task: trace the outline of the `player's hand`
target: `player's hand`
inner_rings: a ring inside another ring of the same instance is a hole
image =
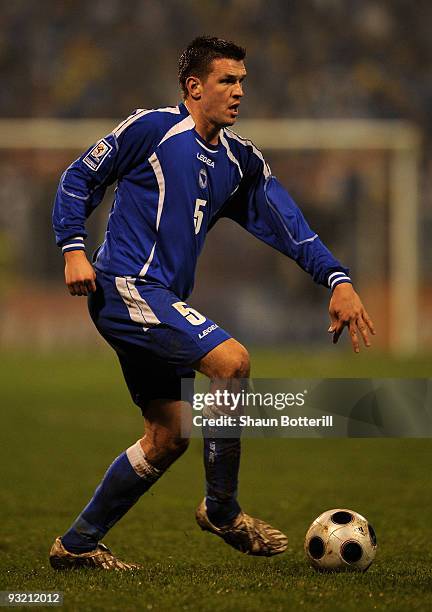
[[[375,336],[375,331],[373,323],[357,294],[350,283],[341,283],[335,287],[330,302],[329,311],[331,322],[328,332],[333,334],[333,344],[337,343],[345,327],[348,327],[353,348],[356,353],[360,351],[359,335],[361,336],[366,347],[370,347],[371,344],[369,336],[369,332]]]
[[[65,260],[65,281],[71,295],[74,296],[87,296],[91,292],[96,292],[96,274],[93,267],[88,260],[83,250],[68,251],[64,254]]]

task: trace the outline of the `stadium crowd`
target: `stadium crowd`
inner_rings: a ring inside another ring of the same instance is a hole
[[[432,4],[426,0],[418,0],[414,5],[403,0],[386,3],[375,0],[273,0],[269,3],[264,0],[170,0],[162,2],[158,0],[73,0],[28,2],[17,0],[2,7],[0,61],[4,85],[0,93],[0,116],[120,117],[141,98],[148,105],[157,106],[177,97],[175,80],[166,77],[173,74],[179,50],[198,32],[213,33],[218,22],[221,35],[238,40],[247,47],[252,82],[245,111],[250,116],[350,117],[357,116],[410,118],[430,130],[431,75],[432,45],[429,25],[432,18]]]

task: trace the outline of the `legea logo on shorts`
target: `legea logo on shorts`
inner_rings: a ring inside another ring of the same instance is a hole
[[[199,334],[199,339],[201,339],[219,327],[218,326],[217,324],[213,324],[201,332]]]

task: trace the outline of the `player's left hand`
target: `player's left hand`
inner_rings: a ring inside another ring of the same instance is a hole
[[[356,353],[360,352],[359,332],[366,347],[370,347],[371,343],[369,337],[369,332],[375,336],[375,331],[373,323],[357,294],[350,283],[341,283],[335,287],[330,302],[329,311],[331,322],[328,332],[333,334],[333,344],[337,343],[345,327],[348,327],[353,348]]]

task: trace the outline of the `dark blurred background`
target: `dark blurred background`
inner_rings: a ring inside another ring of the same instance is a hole
[[[418,168],[420,191],[418,226],[419,279],[418,312],[421,328],[414,349],[421,352],[432,348],[432,257],[428,239],[432,229],[431,185],[432,151],[432,36],[432,3],[427,1],[327,0],[282,1],[274,0],[163,0],[38,0],[0,1],[0,63],[1,69],[0,118],[108,119],[115,123],[137,107],[148,108],[177,104],[180,98],[176,75],[178,55],[196,35],[209,34],[234,40],[247,48],[248,77],[241,119],[399,119],[409,121],[423,136]],[[68,298],[62,283],[62,258],[55,245],[50,223],[51,205],[60,173],[81,152],[68,144],[67,134],[58,133],[63,148],[50,149],[3,146],[0,150],[0,341],[6,346],[56,347],[95,342],[95,336],[84,315],[84,300]],[[360,151],[321,150],[277,151],[263,149],[273,171],[293,195],[320,236],[349,267],[379,328],[378,345],[387,350],[392,346],[389,284],[391,215],[389,177],[390,152],[382,150]],[[326,332],[328,295],[293,264],[224,220],[211,232],[199,269],[196,289],[190,302],[245,342],[258,345],[323,346],[328,340]],[[89,247],[94,249],[103,236],[110,199],[110,193],[89,222]],[[82,141],[82,151],[93,142]]]

